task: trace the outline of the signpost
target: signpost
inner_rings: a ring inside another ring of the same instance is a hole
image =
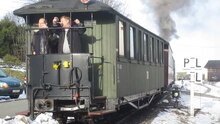
[[[190,93],[190,112],[191,116],[194,116],[194,104],[193,106],[194,100],[194,83],[196,82],[200,82],[203,80],[201,79],[200,79],[202,76],[199,78],[199,72],[202,68],[201,67],[198,63],[198,58],[192,57],[190,58],[184,58],[184,70],[188,70],[189,71],[191,76],[190,79],[191,84]]]

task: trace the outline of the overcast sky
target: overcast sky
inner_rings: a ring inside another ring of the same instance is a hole
[[[180,38],[171,40],[170,44],[173,50],[174,56],[176,63],[177,70],[183,69],[184,58],[196,57],[199,61],[200,65],[203,66],[207,63],[208,60],[220,60],[220,30],[219,26],[220,18],[219,14],[220,10],[220,0],[194,0],[190,8],[187,8],[183,14],[175,13],[171,13],[176,25],[177,34]],[[140,1],[142,0],[132,1],[134,0],[128,1],[129,3],[127,8],[130,9],[131,17],[132,19],[145,27],[154,33],[158,34],[157,24],[155,22],[155,18],[150,9],[145,8]],[[145,11],[142,10],[145,9]]]
[[[209,60],[220,60],[220,35],[218,34],[220,31],[219,25],[220,19],[219,13],[220,11],[220,0],[190,0],[194,1],[189,9],[188,7],[183,14],[172,12],[172,16],[176,24],[177,34],[180,38],[171,40],[170,43],[173,50],[175,61],[176,59],[176,66],[178,70],[183,68],[183,62],[184,58],[195,57],[199,58],[199,62],[203,67],[207,62]],[[127,12],[132,20],[143,26],[154,33],[159,34],[155,18],[152,12],[146,5],[141,3],[146,0],[125,0],[126,4]],[[0,9],[0,19],[2,19],[5,14],[14,10],[25,4],[24,0],[7,0],[4,5]]]
[[[5,3],[1,5],[0,10],[0,19],[1,19],[6,15],[4,14],[11,13],[14,11],[14,10],[19,8],[23,6],[22,5],[26,4],[27,3],[26,0],[7,0],[3,2]]]

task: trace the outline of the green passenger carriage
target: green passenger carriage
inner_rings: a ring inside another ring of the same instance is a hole
[[[126,17],[119,13],[109,6],[98,1],[90,1],[87,3],[83,3],[79,0],[48,0],[25,6],[14,11],[14,14],[24,18],[27,25],[26,35],[27,45],[28,85],[27,87],[30,113],[32,117],[42,112],[53,112],[55,117],[64,122],[68,116],[72,116],[79,121],[83,120],[84,118],[101,116],[119,110],[121,106],[128,104],[138,109],[148,106],[156,94],[162,93],[174,80],[175,68],[171,50],[168,42],[132,21]],[[68,16],[72,19],[78,18],[84,24],[86,31],[81,37],[81,41],[83,49],[82,53],[58,54],[31,55],[31,44],[33,31],[39,18],[43,17],[47,19],[48,23],[55,16],[60,17],[64,15]],[[53,68],[56,64],[59,68]]]

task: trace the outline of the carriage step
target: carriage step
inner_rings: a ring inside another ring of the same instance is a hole
[[[105,96],[97,96],[93,98],[95,99],[93,100],[106,100],[108,98]]]
[[[106,96],[96,96],[95,98],[94,96],[93,103],[96,104],[104,104],[105,106],[107,98]]]
[[[30,114],[31,113],[27,110],[28,111],[23,111],[15,113],[16,115],[20,115],[29,116]]]
[[[91,116],[100,116],[108,114],[115,112],[117,111],[115,110],[99,110],[101,111],[96,111],[88,112],[88,115]]]

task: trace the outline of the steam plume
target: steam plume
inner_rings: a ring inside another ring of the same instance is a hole
[[[176,23],[175,22],[172,18],[171,15],[173,12],[178,12],[176,11],[178,10],[185,9],[189,7],[190,7],[191,3],[192,0],[147,0],[147,3],[145,2],[146,5],[150,6],[151,10],[152,9],[158,23],[159,32],[161,37],[168,41],[170,41],[174,36],[174,38],[178,38],[176,27]],[[181,12],[181,11],[177,11],[179,12]]]

